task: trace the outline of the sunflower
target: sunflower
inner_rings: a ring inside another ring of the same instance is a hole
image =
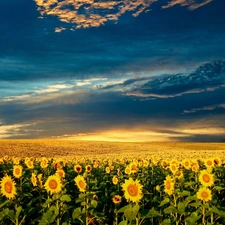
[[[49,194],[59,193],[62,189],[62,184],[59,177],[60,176],[54,175],[50,176],[49,176],[45,184],[44,185],[45,189],[51,193]]]
[[[39,181],[41,189],[43,186],[42,177],[43,175],[42,174],[38,174],[37,177],[38,181]]]
[[[47,168],[48,166],[48,159],[46,157],[42,157],[41,162],[40,164],[41,168]]]
[[[221,166],[221,165],[222,161],[221,163],[221,158],[219,157],[214,157],[214,164],[217,166]]]
[[[34,168],[33,161],[32,160],[28,160],[25,162],[26,166],[30,169],[33,169]]]
[[[86,172],[89,172],[87,173],[91,172],[92,168],[92,166],[91,165],[87,165],[86,168]]]
[[[144,167],[148,167],[149,163],[149,161],[148,160],[144,160],[143,163]]]
[[[3,164],[4,164],[4,162],[3,158],[0,158],[0,165]]]
[[[124,195],[127,200],[127,201],[138,202],[142,199],[143,195],[142,194],[142,189],[143,185],[141,185],[139,180],[135,180],[135,182],[132,178],[128,178],[130,179],[124,181],[126,182],[122,184],[122,188],[124,192]]]
[[[82,167],[78,164],[79,165],[74,165],[74,171],[78,173],[82,172]]]
[[[9,199],[13,199],[15,197],[16,193],[16,188],[15,183],[11,178],[10,176],[6,175],[6,176],[2,178],[0,183],[1,191],[2,195],[8,198]]]
[[[74,178],[74,180],[76,184],[77,185],[80,192],[85,192],[86,190],[87,183],[86,182],[83,176],[79,175],[78,176]]]
[[[210,158],[208,160],[207,158],[204,162],[206,167],[212,167],[210,168],[214,167],[214,159]]]
[[[178,170],[178,167],[176,163],[170,163],[170,169],[173,174],[176,174]]]
[[[201,172],[200,170],[199,179],[199,180],[202,185],[206,187],[211,186],[214,184],[214,178],[213,174],[211,174],[206,170],[202,170]]]
[[[197,198],[206,202],[212,200],[212,195],[211,190],[205,187],[202,187],[202,189],[201,187],[197,193]]]
[[[58,177],[64,178],[65,177],[65,173],[63,169],[57,169],[56,171],[56,175],[60,176]]]
[[[114,195],[116,196],[113,196],[112,200],[114,204],[118,204],[121,203],[122,199],[123,198],[119,195]]]
[[[108,165],[105,170],[108,175],[110,172],[110,167]]]
[[[184,159],[182,162],[183,167],[188,170],[191,168],[191,163],[189,159]]]
[[[138,170],[137,163],[135,162],[131,162],[129,165],[131,169],[132,174],[133,173],[136,173]]]
[[[164,188],[165,193],[169,194],[167,195],[172,195],[174,191],[174,179],[170,178],[172,177],[168,175],[166,176],[166,180],[164,180],[164,184],[165,190]]]
[[[34,187],[37,186],[37,178],[35,173],[32,173],[31,179],[31,183],[32,183]]]
[[[127,166],[126,166],[125,170],[125,174],[126,174],[130,175],[131,173],[131,169],[129,165]]]
[[[19,165],[20,164],[20,160],[22,160],[18,157],[14,157],[13,159],[13,163],[16,165]]]
[[[115,176],[113,176],[112,181],[114,185],[118,184],[118,178]]]
[[[13,176],[16,178],[20,178],[22,175],[22,166],[18,165],[14,165],[13,168]]]

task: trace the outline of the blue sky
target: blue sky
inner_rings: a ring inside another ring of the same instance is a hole
[[[225,5],[224,0],[134,0],[108,1],[86,0],[78,1],[66,0],[62,1],[56,0],[0,0],[0,138],[49,138],[53,137],[89,140],[128,141],[221,141],[225,139],[225,116],[225,47]]]

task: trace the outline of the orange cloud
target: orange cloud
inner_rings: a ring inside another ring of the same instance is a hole
[[[81,28],[98,27],[104,24],[108,21],[112,20],[113,21],[117,21],[121,15],[129,11],[133,12],[132,16],[137,16],[144,11],[148,11],[151,4],[158,0],[148,0],[150,1],[142,0],[125,0],[121,1],[113,0],[109,1],[101,2],[94,0],[66,0],[62,1],[58,0],[35,0],[38,7],[38,11],[40,12],[42,19],[46,16],[56,16],[61,22],[73,24],[75,28]],[[60,32],[66,28],[61,27],[59,28],[55,28],[55,32]],[[81,9],[84,10],[84,13],[77,12]],[[72,30],[74,29],[70,28]]]

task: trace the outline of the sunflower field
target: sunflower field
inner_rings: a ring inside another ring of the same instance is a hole
[[[65,225],[85,224],[96,225],[190,225],[198,224],[207,225],[225,225],[225,161],[219,157],[183,159],[167,159],[152,157],[90,157],[86,158],[82,157],[69,159],[57,158],[10,157],[6,155],[0,159],[0,225],[12,224],[19,225],[46,225],[50,224]]]

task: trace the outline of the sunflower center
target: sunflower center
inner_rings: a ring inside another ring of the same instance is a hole
[[[207,192],[205,191],[204,190],[201,194],[201,197],[204,199],[208,198],[209,196]]]
[[[171,187],[170,181],[166,181],[166,185],[165,185],[167,189],[170,189]]]
[[[137,196],[138,194],[138,187],[134,184],[130,184],[127,189],[129,194],[129,195],[133,196]]]
[[[10,194],[11,192],[12,194],[12,191],[13,187],[12,182],[9,181],[5,183],[4,188],[5,191]]]
[[[20,174],[20,170],[21,169],[17,168],[16,167],[15,172],[17,175]]]
[[[85,186],[83,181],[81,180],[80,179],[79,184],[80,188],[84,188]]]
[[[53,179],[49,181],[49,187],[52,189],[56,189],[58,186],[58,184],[56,180]]]
[[[206,174],[205,173],[202,177],[203,181],[205,182],[209,182],[210,181],[210,177]]]
[[[207,161],[207,165],[211,166],[212,165],[212,161]]]
[[[219,162],[216,158],[214,161],[215,164],[219,164]]]
[[[176,166],[172,166],[172,170],[176,170]]]
[[[75,169],[79,172],[81,169],[82,168],[78,167]]]

